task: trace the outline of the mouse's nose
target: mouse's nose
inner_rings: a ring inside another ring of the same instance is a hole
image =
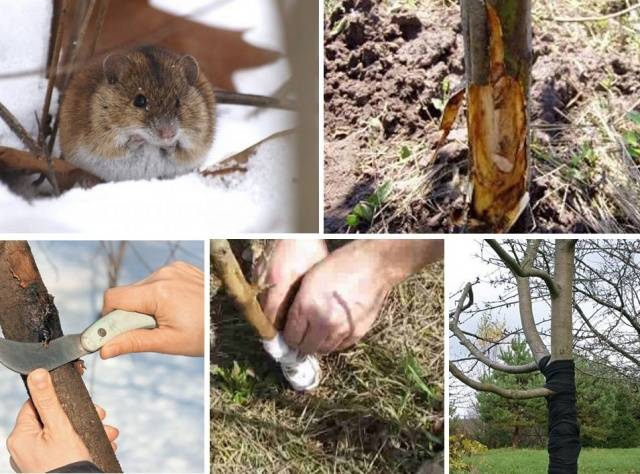
[[[177,127],[174,125],[161,125],[156,128],[156,132],[159,137],[165,140],[167,140],[171,139],[175,137],[177,133]]]

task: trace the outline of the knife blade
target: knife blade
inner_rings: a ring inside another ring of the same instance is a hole
[[[157,327],[156,321],[153,317],[144,314],[120,310],[116,310],[99,319],[80,334],[67,335],[51,340],[47,345],[40,343],[19,342],[0,338],[0,363],[11,370],[23,374],[27,374],[37,368],[43,368],[50,371],[67,363],[97,351],[108,342],[120,334],[136,329],[152,329]]]

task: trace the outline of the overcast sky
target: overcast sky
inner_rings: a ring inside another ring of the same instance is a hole
[[[483,262],[480,256],[489,257],[495,257],[493,250],[480,239],[473,240],[457,238],[453,238],[447,241],[445,270],[449,300],[449,311],[453,310],[458,301],[460,291],[466,283],[481,280],[473,286],[474,302],[480,304],[497,300],[500,295],[504,293],[504,289],[494,287],[488,281],[499,267]],[[475,399],[475,391],[463,385],[450,375],[450,384],[457,396],[452,398],[458,414],[469,414],[468,408]],[[501,308],[491,313],[492,319],[505,322],[507,329],[520,328],[520,319],[517,305],[513,305],[507,308]],[[468,351],[458,341],[456,337],[449,337],[449,355],[452,360],[458,358],[468,356]],[[477,329],[480,315],[470,318],[463,313],[460,319],[462,327],[466,330],[472,332]],[[548,306],[542,302],[534,302],[533,307],[536,320],[544,319],[548,314]],[[474,374],[476,378],[483,366],[479,364],[478,369]]]

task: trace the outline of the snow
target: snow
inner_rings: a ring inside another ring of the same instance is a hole
[[[94,401],[107,410],[107,422],[120,430],[117,455],[125,472],[205,472],[205,449],[204,359],[153,354],[136,354],[121,356],[104,362],[96,354],[84,358],[87,368],[84,379]],[[46,285],[55,298],[64,332],[68,334],[80,332],[95,319],[101,307],[102,295],[107,283],[104,254],[98,242],[39,242],[30,244]],[[0,412],[0,472],[11,472],[8,454],[4,448],[7,437],[13,427],[16,414],[27,397],[21,379],[14,373],[0,366],[0,399],[3,408]],[[120,284],[127,284],[146,277],[150,271],[165,264],[172,252],[171,244],[164,242],[130,242],[124,259]],[[173,258],[186,261],[203,268],[203,242],[181,242]]]
[[[165,238],[178,238],[193,235],[209,235],[213,229],[222,232],[289,232],[295,230],[296,176],[295,137],[273,139],[260,146],[250,161],[248,172],[230,179],[204,178],[194,173],[171,180],[134,181],[101,184],[89,190],[75,189],[57,198],[28,201],[12,193],[7,186],[0,184],[0,231],[65,233],[110,231],[110,237],[121,231],[128,238],[157,231]],[[211,25],[245,32],[243,37],[254,45],[284,51],[275,3],[268,0],[245,0],[241,2],[192,0],[184,1],[154,0],[152,5],[178,14],[201,13],[192,19]],[[38,0],[4,3],[0,23],[0,73],[30,70],[45,67],[51,9],[49,3]],[[257,109],[252,107],[218,106],[218,123],[213,145],[204,168],[245,149],[277,132],[294,128],[296,120],[294,112]],[[0,79],[0,99],[35,136],[37,128],[34,112],[40,112],[47,83],[36,75],[15,79]],[[276,92],[289,78],[289,68],[285,58],[271,64],[234,73],[233,80],[239,91],[267,95]],[[19,141],[0,119],[0,145],[23,148]]]

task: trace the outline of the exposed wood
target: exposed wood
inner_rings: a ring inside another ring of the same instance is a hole
[[[57,309],[41,278],[28,244],[22,241],[0,241],[0,324],[5,338],[23,342],[41,342],[62,336],[62,332]],[[80,375],[72,362],[51,371],[53,383],[62,406],[75,430],[83,441],[92,456],[92,461],[105,472],[122,472],[121,468],[94,407],[93,403]]]
[[[462,14],[467,90],[467,116],[471,164],[471,189],[470,216],[472,225],[483,230],[502,232],[509,230],[528,204],[529,165],[527,99],[529,90],[531,59],[531,0],[462,0]]]

